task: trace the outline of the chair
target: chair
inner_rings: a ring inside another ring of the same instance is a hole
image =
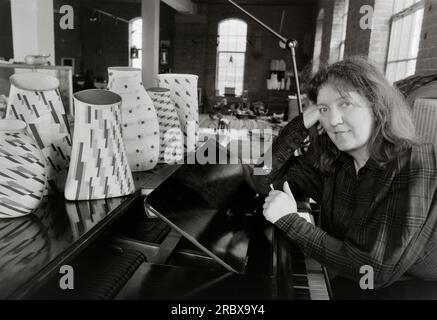
[[[414,103],[413,112],[412,114],[414,122],[416,126],[416,131],[419,137],[425,142],[429,142],[437,144],[437,98],[435,99],[417,98]]]

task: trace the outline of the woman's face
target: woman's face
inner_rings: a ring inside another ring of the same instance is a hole
[[[374,127],[374,118],[371,105],[367,98],[355,91],[348,92],[342,96],[337,88],[328,83],[320,88],[317,99],[317,104],[321,115],[320,122],[330,138],[339,150],[349,153],[349,154],[362,151],[367,152],[367,145]]]

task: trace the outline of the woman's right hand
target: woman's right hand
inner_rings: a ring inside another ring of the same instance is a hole
[[[316,104],[310,104],[303,112],[303,119],[304,125],[306,129],[309,129],[315,125],[320,119],[320,112]]]

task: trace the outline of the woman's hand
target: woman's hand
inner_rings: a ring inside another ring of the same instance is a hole
[[[303,111],[303,119],[305,128],[308,129],[312,127],[317,124],[317,131],[319,135],[323,134],[325,131],[323,127],[319,121],[320,119],[320,112],[317,106],[313,104],[311,105]]]
[[[266,219],[272,223],[274,223],[282,217],[288,214],[292,213],[297,212],[297,205],[289,187],[288,182],[284,182],[283,188],[284,192],[275,190],[270,191],[269,195],[265,200],[263,207],[264,209],[263,214]]]
[[[320,112],[316,104],[310,104],[303,112],[303,117],[304,125],[306,129],[309,129],[315,125],[320,119]]]

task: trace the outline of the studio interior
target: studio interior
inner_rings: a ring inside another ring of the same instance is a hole
[[[165,300],[216,299],[269,300],[391,299],[414,298],[437,299],[437,281],[398,281],[397,275],[403,267],[399,261],[391,279],[375,290],[363,270],[366,291],[358,280],[337,290],[331,273],[323,261],[301,248],[314,243],[290,240],[278,225],[265,220],[266,196],[278,190],[278,185],[268,182],[265,195],[248,182],[248,175],[269,175],[264,158],[273,149],[273,166],[283,162],[282,156],[303,157],[311,145],[310,136],[294,150],[275,144],[295,120],[297,129],[305,129],[305,110],[315,106],[310,87],[318,70],[352,58],[369,61],[405,101],[419,138],[437,145],[437,0],[0,0],[0,299],[131,300]],[[293,193],[299,214],[309,223],[306,230],[323,228],[323,199]],[[437,215],[435,189],[436,173],[429,168],[430,182],[420,193],[434,203],[427,218]],[[366,236],[362,231],[356,243],[343,242],[345,252]],[[350,254],[353,260],[369,248],[360,248]]]

